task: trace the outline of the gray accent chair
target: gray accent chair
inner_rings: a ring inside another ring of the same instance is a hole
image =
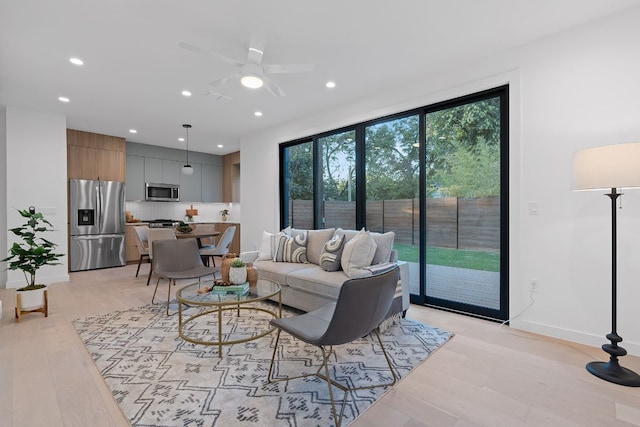
[[[175,232],[171,229],[161,228],[150,228],[147,232],[148,245],[149,251],[149,258],[151,262],[151,269],[150,267],[146,285],[149,286],[152,275],[154,271],[153,256],[153,242],[159,240],[176,240]]]
[[[229,247],[233,239],[235,233],[236,227],[234,226],[228,226],[224,231],[220,238],[218,240],[218,245],[204,245],[200,250],[200,254],[203,258],[207,259],[207,266],[208,264],[208,260],[210,257],[215,268],[215,263],[214,256],[218,256],[221,257],[225,254],[229,252]]]
[[[397,377],[379,335],[377,328],[384,319],[391,306],[399,277],[398,266],[386,272],[365,278],[350,279],[343,284],[337,302],[329,303],[318,309],[301,315],[271,320],[271,325],[277,328],[277,335],[268,375],[268,382],[285,381],[312,376],[317,376],[327,382],[334,420],[337,427],[341,424],[346,401],[350,392],[357,390],[391,386],[396,383]],[[381,384],[353,387],[342,384],[330,377],[328,361],[333,351],[333,346],[348,343],[370,334],[372,331],[375,335],[384,355],[392,377],[392,381]],[[273,373],[280,335],[283,331],[296,338],[321,349],[323,362],[316,373],[283,378],[274,378]],[[345,392],[339,418],[337,414],[332,385]]]
[[[152,265],[154,273],[158,276],[152,300],[152,304],[156,303],[154,301],[160,280],[164,278],[169,280],[167,299],[167,315],[169,315],[169,306],[171,294],[171,284],[175,285],[177,279],[188,279],[199,278],[209,275],[214,275],[220,269],[213,267],[208,267],[204,265],[200,257],[198,245],[195,239],[175,239],[173,240],[157,240],[152,242]]]

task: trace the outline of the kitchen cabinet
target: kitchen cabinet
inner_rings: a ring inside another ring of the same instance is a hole
[[[201,192],[202,196],[202,202],[218,202],[222,201],[221,187],[222,177],[222,172],[220,167],[216,166],[203,164],[202,167]]]
[[[180,184],[180,162],[172,160],[161,159],[150,157],[144,157],[144,172],[145,182],[153,183]]]
[[[198,202],[202,201],[202,165],[195,163],[190,163],[193,169],[193,175],[185,175],[181,174],[179,175],[180,193],[180,201],[185,202]]]
[[[145,200],[145,166],[144,162],[145,158],[141,156],[127,155],[126,158],[126,201],[138,201]]]
[[[222,195],[222,202],[240,202],[240,151],[223,156]]]
[[[125,182],[126,168],[125,142],[124,138],[110,136],[75,130],[67,128],[67,170],[69,179],[83,179]]]

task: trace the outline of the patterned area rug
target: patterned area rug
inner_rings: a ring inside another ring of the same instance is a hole
[[[116,401],[133,426],[289,426],[328,426],[334,424],[326,382],[313,377],[274,383],[267,383],[267,374],[275,340],[275,332],[251,342],[223,346],[223,358],[219,357],[217,347],[189,343],[177,336],[177,315],[167,317],[164,305],[147,306],[76,320],[74,325]],[[404,377],[451,337],[450,333],[402,318],[399,323],[388,328],[381,336],[398,375]],[[332,360],[332,374],[341,381],[361,385],[387,382],[391,379],[384,357],[370,336],[336,348]],[[279,352],[280,360],[275,369],[276,377],[317,371],[321,358],[321,351],[282,333]],[[250,336],[255,331],[268,327],[268,315],[258,311],[241,311],[240,318],[232,311],[223,316],[223,336],[233,339]],[[342,425],[347,425],[385,393],[388,387],[355,392],[348,398]],[[218,319],[208,314],[189,324],[189,336],[216,339]],[[343,393],[334,388],[336,401],[342,401]],[[297,314],[283,309],[283,317]]]

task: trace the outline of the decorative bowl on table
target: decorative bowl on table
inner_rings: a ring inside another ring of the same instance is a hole
[[[176,231],[183,233],[188,233],[192,232],[195,228],[195,225],[182,222],[179,222],[175,227]]]

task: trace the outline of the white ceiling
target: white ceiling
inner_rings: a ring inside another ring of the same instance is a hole
[[[0,0],[0,104],[67,115],[67,127],[123,137],[130,141],[184,149],[177,139],[185,134],[181,124],[190,122],[189,149],[221,155],[238,150],[239,138],[364,97],[374,91],[390,89],[406,81],[516,46],[639,4],[640,0],[330,0],[319,1],[283,0],[107,0]],[[252,90],[241,87],[239,82],[231,82],[217,89],[235,100],[225,103],[203,95],[210,89],[208,83],[235,71],[231,65],[179,48],[178,43],[184,42],[245,61],[250,38],[260,34],[266,42],[263,63],[297,63],[316,64],[314,73],[273,75],[273,79],[287,95],[276,99],[263,89]],[[85,61],[83,68],[71,65],[68,60],[75,55]],[[324,87],[328,79],[338,84],[332,91]],[[187,89],[194,93],[191,98],[182,97],[181,91]],[[71,103],[59,103],[58,96],[70,97]],[[255,110],[264,112],[261,118],[254,117]],[[127,131],[133,127],[139,131],[134,136]]]

